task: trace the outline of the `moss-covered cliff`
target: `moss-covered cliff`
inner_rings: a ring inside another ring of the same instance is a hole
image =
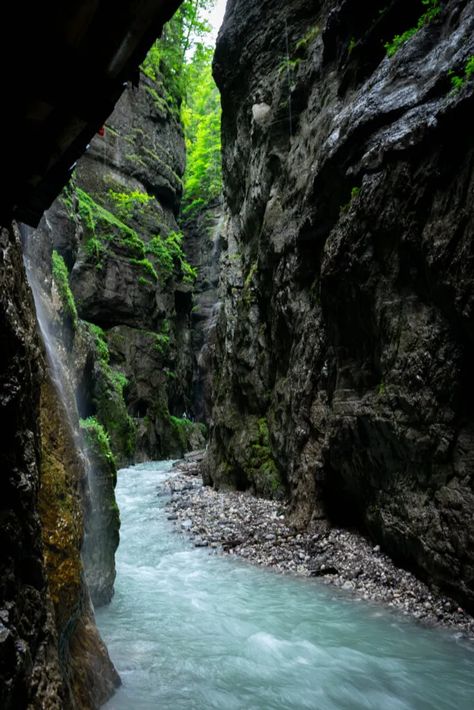
[[[190,335],[193,287],[196,275],[184,252],[183,235],[176,222],[182,194],[182,178],[185,160],[183,132],[174,99],[167,90],[160,75],[154,79],[142,73],[139,87],[129,86],[106,125],[104,135],[95,137],[86,156],[79,162],[74,180],[46,217],[40,228],[51,240],[70,272],[68,279],[79,319],[85,321],[95,344],[88,354],[75,356],[78,405],[82,417],[95,417],[105,428],[118,464],[139,460],[177,455],[204,442],[200,430],[189,423],[183,431],[193,432],[191,439],[176,428],[176,421],[191,411],[192,357]]]
[[[0,646],[1,662],[0,704],[5,708],[96,708],[109,696],[118,679],[97,631],[83,574],[81,555],[85,488],[84,473],[63,404],[59,401],[51,379],[55,375],[46,365],[38,337],[32,297],[25,278],[18,229],[1,229],[2,268],[1,272],[1,322],[4,364],[0,388],[2,439],[1,585],[0,590],[1,608]]]
[[[284,485],[293,502],[294,521],[301,525],[316,524],[319,516],[364,529],[391,554],[474,609],[473,454],[472,324],[473,145],[474,83],[468,68],[474,54],[474,4],[465,0],[423,4],[396,0],[386,3],[327,2],[230,0],[215,59],[215,74],[222,93],[224,181],[228,224],[217,343],[214,353],[213,423],[207,466],[207,481],[268,492],[267,468],[277,490]],[[262,446],[256,423],[263,420],[268,427],[265,462],[253,454]]]
[[[80,457],[77,443],[72,434],[70,419],[51,381],[47,378],[42,385],[40,407],[41,449],[40,485],[38,507],[41,521],[45,566],[48,582],[49,595],[53,604],[55,625],[58,639],[59,662],[63,680],[64,704],[57,707],[86,708],[99,708],[112,694],[114,689],[120,682],[95,625],[88,587],[85,582],[81,553],[84,534],[84,509],[88,486],[84,461]]]

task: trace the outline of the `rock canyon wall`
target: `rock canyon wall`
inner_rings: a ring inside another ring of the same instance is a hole
[[[474,3],[463,0],[422,3],[395,0],[385,3],[327,2],[230,0],[213,65],[223,104],[223,162],[227,227],[220,297],[222,302],[213,357],[213,418],[207,464],[207,481],[278,496],[285,491],[291,496],[294,524],[306,526],[325,519],[362,529],[397,560],[474,608],[473,462],[474,458],[473,361],[473,155],[474,83],[471,76],[474,52]]]

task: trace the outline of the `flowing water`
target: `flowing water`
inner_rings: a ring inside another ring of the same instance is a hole
[[[74,424],[70,417],[70,406],[68,406],[68,398],[66,390],[67,372],[67,365],[59,348],[57,337],[53,334],[52,323],[52,314],[48,310],[44,297],[44,284],[39,283],[37,270],[33,261],[29,254],[29,248],[35,231],[27,225],[20,223],[19,227],[24,241],[23,252],[23,259],[28,282],[31,289],[34,301],[36,316],[42,340],[44,345],[50,373],[58,394],[65,406],[65,411],[69,419],[70,429],[74,432]]]
[[[176,534],[166,517],[165,498],[157,496],[160,483],[169,476],[169,461],[123,469],[119,474],[117,495],[122,517],[121,542],[118,550],[116,592],[111,605],[97,612],[98,623],[124,685],[105,707],[109,710],[245,709],[378,710],[472,710],[474,706],[474,650],[469,644],[441,631],[427,630],[378,607],[356,601],[313,580],[286,577],[196,548],[183,536]]]

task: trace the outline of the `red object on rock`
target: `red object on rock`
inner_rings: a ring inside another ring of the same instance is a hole
[[[102,137],[104,137],[105,133],[105,126],[102,126],[98,131],[98,135]]]

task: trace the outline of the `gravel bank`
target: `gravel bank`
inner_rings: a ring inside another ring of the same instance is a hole
[[[199,468],[200,455],[192,455],[174,465],[175,475],[165,483],[163,493],[171,496],[167,503],[168,519],[174,523],[176,530],[189,536],[197,547],[209,547],[217,553],[235,555],[254,564],[271,567],[278,572],[319,578],[324,583],[331,584],[353,593],[357,598],[380,602],[424,623],[448,627],[474,640],[474,619],[449,598],[430,588],[409,572],[399,568],[377,546],[373,546],[360,534],[337,528],[325,529],[311,533],[297,532],[286,524],[287,504],[254,497],[248,493],[229,491],[216,491],[202,485]]]

